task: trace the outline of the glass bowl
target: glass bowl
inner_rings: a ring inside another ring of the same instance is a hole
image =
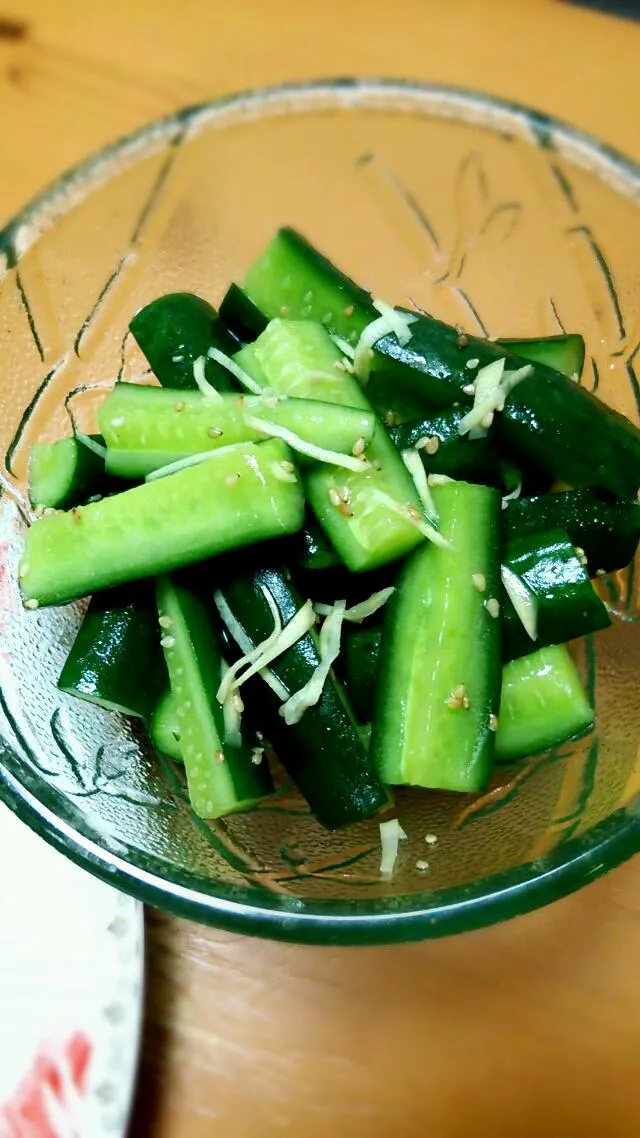
[[[229,281],[240,277],[280,224],[294,224],[375,294],[396,302],[411,301],[473,332],[518,336],[551,334],[565,328],[582,331],[588,344],[584,383],[636,419],[640,394],[636,365],[640,336],[640,171],[630,162],[570,128],[530,111],[475,94],[392,81],[339,80],[254,92],[190,109],[150,126],[77,167],[34,202],[0,234],[0,396],[2,588],[0,594],[0,794],[27,823],[84,867],[154,906],[237,931],[303,942],[376,943],[433,937],[484,925],[552,901],[626,859],[639,849],[640,735],[638,596],[633,570],[601,583],[616,618],[613,630],[574,647],[599,716],[596,735],[497,772],[488,792],[477,799],[415,791],[398,794],[398,814],[407,833],[392,880],[380,879],[378,826],[375,820],[332,835],[322,830],[288,788],[255,812],[205,824],[190,811],[180,770],[156,755],[133,722],[61,696],[54,683],[79,622],[82,606],[25,613],[19,602],[15,570],[24,518],[27,454],[32,443],[68,431],[63,397],[78,386],[138,377],[145,367],[125,329],[135,309],[163,292],[192,289],[217,303]],[[426,833],[437,835],[437,845],[425,846]]]

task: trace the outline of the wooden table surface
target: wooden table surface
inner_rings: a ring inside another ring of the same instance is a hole
[[[131,1132],[137,1138],[249,1138],[307,1132],[311,1138],[405,1136],[470,1138],[486,1131],[495,1137],[632,1138],[640,1133],[640,1108],[634,1087],[640,1066],[640,859],[566,900],[506,925],[447,941],[388,949],[327,950],[251,941],[149,913],[149,990],[139,1092]],[[355,73],[401,75],[474,87],[523,101],[570,120],[640,159],[638,84],[640,25],[551,0],[328,0],[309,6],[289,0],[249,0],[223,5],[211,0],[109,0],[0,0],[0,221],[70,164],[112,138],[160,114],[225,91],[287,79]]]

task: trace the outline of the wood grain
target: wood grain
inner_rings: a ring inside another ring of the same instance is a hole
[[[311,1138],[382,1138],[388,1136],[467,1138],[488,1131],[493,1137],[634,1138],[640,1131],[634,1083],[640,1072],[640,864],[635,861],[564,902],[508,924],[452,940],[391,949],[325,950],[252,942],[149,912],[149,991],[140,1085],[131,1132],[134,1138],[263,1138],[307,1131]],[[250,0],[232,5],[206,0],[153,4],[145,0],[113,0],[109,5],[77,0],[6,0],[0,12],[0,218],[4,219],[71,163],[153,117],[228,90],[287,79],[344,74],[392,74],[475,87],[534,105],[572,121],[640,159],[636,97],[640,27],[549,0],[449,0],[445,6],[432,0],[327,0],[311,7],[286,0]]]

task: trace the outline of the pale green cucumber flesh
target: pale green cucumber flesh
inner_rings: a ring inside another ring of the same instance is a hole
[[[450,550],[428,545],[414,553],[405,566],[385,618],[371,751],[385,782],[454,791],[479,791],[487,783],[493,760],[500,689],[500,621],[491,602],[499,596],[499,494],[491,488],[456,482],[434,488],[434,499],[440,515],[441,532],[451,543]]]
[[[496,761],[507,762],[537,754],[591,729],[594,724],[594,712],[585,693],[578,670],[567,648],[563,645],[544,647],[529,655],[510,662],[504,666],[498,728],[496,740]]]
[[[169,571],[245,545],[297,531],[304,522],[304,502],[301,483],[281,480],[283,462],[290,462],[291,451],[277,439],[258,445],[249,443],[215,452],[201,463],[70,512],[43,517],[28,528],[19,572],[24,601],[57,605],[114,584]]]
[[[157,581],[158,609],[163,628],[162,640],[180,733],[180,743],[192,808],[202,818],[213,819],[251,806],[270,791],[270,780],[266,763],[256,766],[252,763],[251,749],[245,744],[238,748],[225,744],[222,709],[216,698],[222,671],[222,660],[217,633],[211,621],[206,604],[197,593],[174,577],[162,576]]]

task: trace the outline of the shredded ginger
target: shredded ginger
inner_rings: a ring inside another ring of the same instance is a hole
[[[269,436],[280,438],[294,450],[316,461],[344,468],[357,473],[370,469],[370,463],[365,459],[329,450],[308,442],[293,432],[286,428],[255,416],[246,414],[244,418],[246,423],[249,427]]]
[[[248,390],[257,395],[261,395],[263,388],[252,377],[231,358],[215,347],[208,348],[207,355],[217,363],[228,371]]]
[[[312,603],[309,599],[296,613],[283,629],[278,608],[269,592],[263,585],[263,591],[274,617],[274,628],[271,634],[250,652],[237,661],[229,669],[221,683],[217,693],[217,700],[223,705],[231,688],[236,689],[262,670],[270,663],[294,644],[314,625],[316,619]]]
[[[382,300],[373,300],[373,307],[382,314],[365,326],[361,334],[356,347],[353,364],[356,376],[364,386],[369,378],[371,351],[377,340],[391,333],[395,333],[401,346],[406,345],[412,336],[410,325],[419,319],[417,315],[410,315],[398,312]]]
[[[398,852],[400,840],[407,840],[407,835],[401,826],[398,818],[386,821],[379,824],[382,854],[380,865],[380,874],[385,877],[391,877],[394,873]]]
[[[415,448],[409,448],[401,452],[402,460],[412,479],[425,512],[430,521],[436,522],[439,516],[429,486],[425,469],[419,454]]]
[[[205,374],[206,358],[203,354],[193,361],[193,374],[195,382],[204,399],[209,402],[216,403],[223,403],[224,401],[222,396],[215,386],[208,381]]]
[[[395,586],[390,586],[371,594],[368,598],[345,610],[343,616],[344,620],[354,623],[360,623],[383,607],[395,590]],[[328,616],[335,606],[319,602],[314,605],[315,612],[323,616]]]
[[[535,641],[537,637],[537,629],[538,607],[536,599],[521,578],[504,564],[501,568],[501,576],[504,587],[522,624],[530,638]]]
[[[492,423],[494,414],[503,410],[506,398],[516,385],[528,376],[533,370],[532,365],[526,365],[514,371],[506,371],[506,358],[501,358],[480,369],[476,376],[473,408],[461,419],[458,430],[461,435],[468,434],[472,438],[484,437]]]
[[[101,458],[106,460],[107,454],[107,448],[99,443],[94,439],[84,433],[76,431],[75,436],[76,440]]]
[[[342,625],[347,602],[342,600],[336,602],[324,621],[319,634],[320,661],[309,681],[282,705],[279,712],[289,726],[298,723],[307,709],[317,704],[322,695],[325,683],[332,665],[340,651]]]
[[[233,614],[221,591],[217,590],[214,593],[214,600],[220,616],[229,633],[243,653],[243,659],[248,660],[257,650],[252,644],[241,625]],[[288,696],[288,691],[277,677],[268,668],[262,668],[258,674],[262,678],[281,700],[285,700]],[[280,632],[281,624],[278,610],[276,609],[277,617],[274,624]]]

